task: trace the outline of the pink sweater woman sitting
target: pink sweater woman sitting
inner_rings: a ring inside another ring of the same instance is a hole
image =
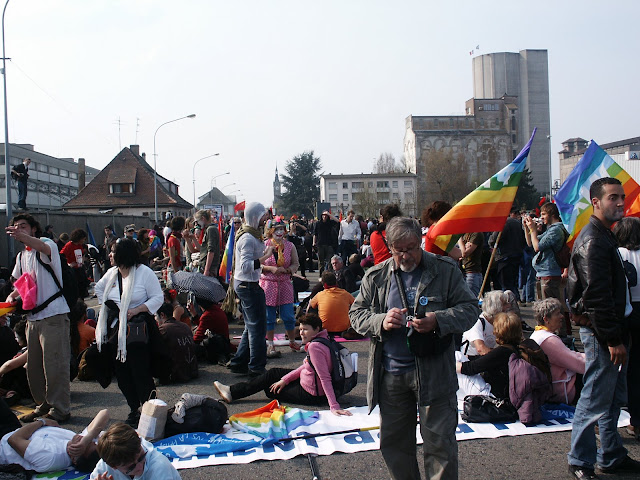
[[[258,376],[248,381],[228,386],[216,381],[214,385],[222,400],[228,403],[254,394],[263,389],[268,398],[276,399],[282,402],[306,405],[329,405],[332,413],[336,415],[343,415],[350,416],[351,412],[341,409],[335,395],[331,380],[332,361],[330,349],[319,342],[311,342],[315,338],[328,338],[328,332],[322,328],[322,322],[318,316],[313,314],[307,314],[300,319],[300,334],[308,356],[304,360],[301,366],[294,370],[282,368],[273,368]],[[313,366],[309,365],[309,358]]]
[[[576,391],[576,380],[579,375],[584,375],[585,369],[585,354],[571,350],[566,346],[556,333],[561,327],[564,321],[564,316],[561,309],[561,303],[556,298],[548,298],[541,301],[535,302],[533,306],[536,320],[538,324],[530,338],[538,344],[548,357],[551,367],[553,394],[549,401],[570,404],[575,404],[577,400]]]

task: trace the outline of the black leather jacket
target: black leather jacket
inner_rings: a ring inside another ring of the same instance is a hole
[[[573,245],[567,287],[567,292],[572,313],[587,316],[590,322],[589,327],[593,329],[598,340],[610,346],[615,346],[624,342],[627,335],[626,321],[624,316],[627,291],[627,283],[623,265],[617,249],[618,245],[612,231],[605,227],[597,217],[591,216],[589,223],[583,228]]]

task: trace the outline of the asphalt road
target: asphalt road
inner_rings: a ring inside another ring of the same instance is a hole
[[[459,442],[460,479],[508,479],[535,480],[568,478],[566,454],[570,444],[570,431],[545,434]],[[183,479],[197,480],[214,478],[235,479],[260,478],[286,480],[313,479],[307,457],[297,457],[286,461],[261,461],[240,465],[228,465],[179,470]],[[109,408],[113,420],[124,420],[129,411],[115,381],[104,391],[96,382],[81,382],[76,380],[71,383],[72,418],[66,427],[80,432],[100,408]],[[336,453],[332,455],[316,457],[321,479],[389,479],[384,462],[379,451],[348,454]],[[244,378],[229,372],[225,367],[203,364],[198,378],[186,384],[159,387],[159,397],[172,404],[185,392],[210,395],[217,398],[213,383],[216,379],[228,385]],[[359,352],[359,383],[351,392],[340,399],[342,407],[366,405],[366,366],[368,359],[368,342],[349,342],[348,346],[350,350]],[[269,401],[263,394],[258,394],[236,402],[228,406],[229,414],[248,411],[262,406]],[[304,354],[291,352],[288,348],[280,347],[282,358],[269,361],[268,367],[296,368],[303,359]],[[621,428],[623,440],[633,458],[640,459],[640,442],[633,439]],[[532,319],[530,309],[523,307],[523,316],[532,325]],[[601,475],[603,479],[612,478],[639,478],[634,476]],[[232,332],[239,335],[243,328],[238,325],[230,325]],[[284,331],[282,325],[278,325],[276,332]],[[419,456],[423,449],[418,447]]]

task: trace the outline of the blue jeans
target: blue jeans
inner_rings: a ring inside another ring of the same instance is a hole
[[[18,189],[18,206],[23,209],[26,208],[27,186],[27,181],[20,181],[20,179],[17,183]]]
[[[257,282],[241,282],[236,288],[236,293],[241,302],[245,327],[236,354],[231,362],[231,366],[243,366],[248,365],[249,369],[258,372],[265,369],[266,361],[266,301],[264,292]]]
[[[475,297],[479,295],[480,290],[482,286],[483,277],[483,273],[469,272],[465,272],[464,275],[465,281],[467,285]]]
[[[295,327],[295,318],[293,304],[285,304],[278,307],[274,306],[266,306],[266,323],[267,325],[266,330],[271,331],[275,330],[276,318],[276,309],[279,309],[280,317],[284,324],[287,331],[293,330]]]
[[[568,455],[568,463],[572,465],[593,469],[596,461],[601,468],[613,467],[623,459],[627,453],[617,429],[620,408],[627,400],[627,363],[620,368],[611,362],[609,350],[601,345],[596,338],[592,329],[585,327],[580,327],[580,336],[586,354],[586,364],[584,378],[584,386],[577,404],[573,421],[571,441],[571,449]],[[596,423],[599,425],[600,448],[597,448],[594,428]]]

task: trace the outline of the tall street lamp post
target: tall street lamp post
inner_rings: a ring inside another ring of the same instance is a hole
[[[186,116],[171,120],[164,123],[159,126],[156,130],[154,134],[153,146],[154,166],[154,201],[155,223],[159,222],[158,221],[158,215],[157,192],[157,165],[156,142],[156,136],[159,129],[165,125],[182,120],[188,118],[195,118],[197,114],[191,114]]]
[[[210,198],[210,203],[213,204],[212,195],[212,191],[214,184],[214,180],[219,177],[230,174],[230,172],[224,172],[224,173],[216,175],[211,178],[210,187],[210,192],[209,190]]]
[[[8,124],[7,90],[6,69],[5,36],[5,15],[8,4],[10,0],[6,0],[2,16],[2,68],[4,91],[4,128],[5,136],[4,147],[5,169],[6,210],[6,217],[8,223],[12,216],[12,208],[10,172],[10,166]],[[7,235],[7,265],[9,265],[13,256],[14,250],[14,243],[12,238]]]
[[[198,163],[202,160],[220,155],[218,154],[220,153],[216,153],[199,159],[194,163],[193,170],[192,178],[193,184],[193,197],[194,203],[193,201],[194,213],[197,209],[196,202],[195,181],[195,168]]]

